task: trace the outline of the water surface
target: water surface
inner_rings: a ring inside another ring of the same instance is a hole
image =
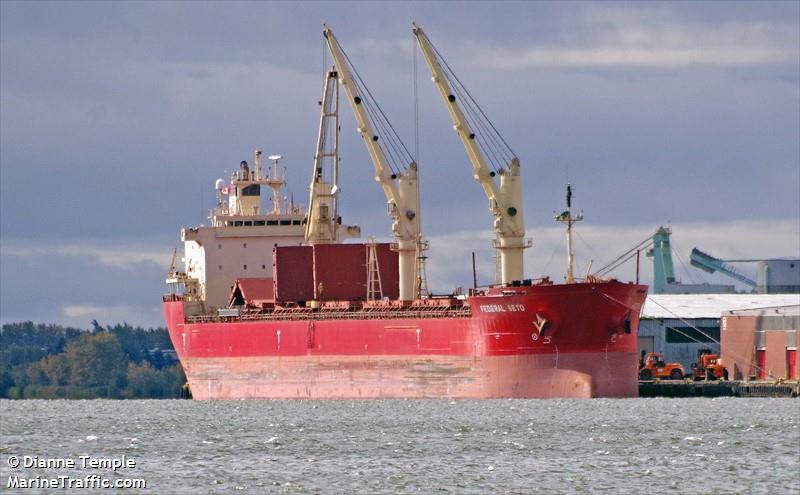
[[[796,399],[683,399],[510,400],[220,401],[0,401],[2,420],[0,450],[0,491],[7,493],[53,493],[58,490],[6,490],[9,477],[52,477],[60,474],[78,477],[95,474],[108,478],[145,478],[148,488],[140,493],[210,494],[215,493],[563,493],[800,493],[800,401]],[[137,466],[131,469],[14,469],[8,466],[8,457],[77,458],[83,454],[98,458],[134,458]]]

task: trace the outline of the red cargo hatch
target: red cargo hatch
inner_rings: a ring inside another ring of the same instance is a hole
[[[363,244],[324,244],[313,246],[313,263],[314,299],[323,301],[338,300],[363,300],[366,296],[367,268],[367,247]]]
[[[313,252],[311,246],[276,246],[273,250],[273,271],[275,300],[281,302],[305,302],[313,299],[314,295],[313,266]]]

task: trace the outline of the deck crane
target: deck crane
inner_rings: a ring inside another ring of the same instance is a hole
[[[525,233],[519,160],[488,119],[419,26],[413,23],[413,31],[437,87],[453,120],[454,129],[458,134],[472,164],[473,177],[480,184],[489,200],[489,209],[494,216],[495,248],[499,251],[501,268],[501,283],[505,285],[524,278],[523,250],[531,245],[530,239],[525,239]]]
[[[357,130],[362,137],[374,166],[375,176],[387,199],[388,213],[393,220],[392,231],[395,238],[399,261],[399,299],[406,301],[417,299],[424,295],[425,282],[422,264],[427,243],[421,235],[418,166],[351,64],[349,59],[328,25],[323,25],[323,33],[339,76],[339,84],[344,88],[357,122]]]
[[[308,244],[317,244],[336,243],[346,237],[360,237],[360,227],[342,225],[338,207],[339,177],[339,98],[338,75],[334,67],[326,72],[322,98],[319,103],[321,108],[318,138],[309,191],[309,204],[305,230],[305,239]]]

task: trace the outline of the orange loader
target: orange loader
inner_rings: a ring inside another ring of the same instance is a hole
[[[697,364],[693,364],[693,377],[695,381],[704,380],[711,380],[728,379],[728,372],[717,354],[713,354],[706,352],[700,354]]]
[[[643,359],[643,364],[639,371],[639,380],[651,380],[655,378],[678,380],[682,380],[685,374],[683,366],[679,363],[666,363],[662,353],[652,352],[646,354]]]

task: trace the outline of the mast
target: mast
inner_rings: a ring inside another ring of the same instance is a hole
[[[578,215],[574,217],[572,216],[571,205],[572,192],[570,183],[567,187],[566,199],[567,209],[555,217],[556,220],[566,225],[567,229],[567,271],[565,281],[569,284],[574,283],[574,274],[573,269],[574,261],[572,235],[572,228],[573,224],[583,219],[582,213],[578,213]]]
[[[279,161],[284,157],[277,155],[270,155],[268,158],[273,161],[273,164],[270,176],[266,182],[272,189],[272,199],[273,207],[271,214],[276,215],[280,215],[283,209],[282,207],[281,190],[286,182],[281,177]]]
[[[255,169],[255,180],[260,181],[262,178],[262,168],[261,159],[262,151],[256,148],[255,153],[254,161]]]
[[[482,188],[489,201],[489,209],[494,217],[493,227],[496,237],[494,244],[500,255],[501,283],[507,284],[524,278],[523,250],[531,245],[530,239],[525,239],[524,221],[519,160],[491,123],[477,104],[446,63],[419,26],[413,23],[413,31],[431,73],[433,81],[440,93],[472,165],[473,176]]]
[[[427,242],[423,240],[421,231],[418,174],[418,166],[359,76],[328,25],[323,25],[323,33],[338,72],[339,82],[343,87],[357,122],[357,130],[362,137],[374,167],[375,178],[387,198],[388,213],[392,221],[392,228],[399,260],[399,300],[411,300],[419,298],[421,288],[427,285],[419,279],[418,263],[425,261],[419,253],[427,247]]]
[[[305,229],[305,240],[310,244],[336,243],[338,239],[337,230],[339,217],[338,206],[339,128],[339,94],[338,75],[334,66],[327,71],[322,93],[319,130],[316,151],[314,158],[309,194],[308,218]]]

